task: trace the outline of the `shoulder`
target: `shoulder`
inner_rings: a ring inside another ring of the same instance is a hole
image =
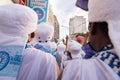
[[[22,78],[19,80],[26,80],[24,79],[31,80],[37,80],[35,79],[44,80],[49,80],[48,78],[50,78],[50,80],[55,80],[57,80],[52,78],[56,78],[56,66],[55,62],[56,62],[54,57],[51,55],[40,50],[38,50],[34,48],[28,48],[26,49],[25,49],[23,57],[22,63],[20,67],[19,78]],[[52,74],[50,73],[51,71],[52,73]]]
[[[44,59],[42,58],[46,59],[55,60],[54,56],[53,56],[50,54],[40,50],[33,48],[27,48],[26,50],[25,48],[24,55],[23,53],[24,57],[30,58],[28,57],[32,58],[30,57],[36,57],[36,56],[41,58]]]

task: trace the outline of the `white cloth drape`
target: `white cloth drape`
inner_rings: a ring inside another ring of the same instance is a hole
[[[48,54],[36,49],[32,48],[29,48],[25,50],[22,63],[21,66],[18,78],[17,80],[57,80],[57,74],[56,63],[55,59],[52,55]]]
[[[120,77],[107,65],[98,59],[97,58],[94,58],[90,59],[86,59],[88,60],[80,59],[76,59],[66,62],[64,72],[63,70],[62,80],[120,80]]]

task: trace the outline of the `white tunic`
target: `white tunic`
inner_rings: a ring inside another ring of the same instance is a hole
[[[57,78],[57,74],[56,63],[55,59],[52,55],[48,54],[36,49],[32,48],[29,48],[25,50],[22,63],[21,66],[18,78],[18,80],[56,80]]]
[[[100,60],[94,57],[95,58],[84,60],[86,59],[77,59],[71,60],[66,63],[64,71],[63,70],[62,80],[120,80],[120,77],[106,64]]]

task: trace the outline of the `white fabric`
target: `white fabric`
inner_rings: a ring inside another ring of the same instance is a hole
[[[120,20],[118,21],[108,21],[109,26],[109,30],[110,38],[112,42],[114,45],[114,46],[116,53],[119,57],[120,60],[120,34],[119,36],[120,30]]]
[[[96,58],[91,58],[93,59],[88,59],[86,60],[82,59],[78,59],[70,60],[66,62],[62,77],[62,80],[120,80],[119,76],[117,75],[116,74],[110,67],[103,62]]]
[[[60,43],[57,47],[57,51],[60,52],[64,53],[64,52],[66,48],[66,46],[62,43]]]
[[[14,3],[10,0],[0,0],[0,5],[12,4]]]
[[[32,48],[33,49],[29,48],[25,50],[23,60],[21,66],[19,75],[17,80],[57,80],[57,74],[56,63],[55,59],[52,55],[48,54],[36,49]]]
[[[89,0],[88,6],[89,10],[89,15],[88,13],[89,21],[93,22],[91,21],[98,21],[96,22],[101,21],[115,20],[119,20],[120,18],[120,13],[119,15],[120,12],[119,7],[120,9],[120,4],[119,6],[120,0],[115,0],[117,1],[113,0],[103,0],[105,1],[97,0]]]
[[[40,23],[38,26],[36,31],[35,32],[35,37],[32,41],[32,43],[33,45],[38,44],[46,47],[51,48],[51,44],[50,40],[52,39],[54,31],[54,27],[46,23]],[[34,41],[33,42],[33,40],[34,40]],[[42,42],[39,42],[40,41]],[[47,42],[46,43],[46,41],[47,41]]]
[[[83,58],[81,57],[85,55],[85,54],[82,49],[81,50],[82,45],[74,40],[72,40],[68,42],[68,50],[71,54],[72,58]]]
[[[57,47],[57,53],[61,56],[64,61],[67,60],[67,57],[64,52],[65,52],[66,46],[62,43],[60,43]]]
[[[38,42],[40,40],[45,42],[47,39],[48,41],[52,39],[54,31],[54,27],[46,23],[40,23],[38,26],[38,27],[35,33],[36,33],[36,37]]]
[[[17,4],[8,4],[10,5],[6,5],[0,6],[0,38],[1,36],[0,41],[0,46],[7,46],[11,47],[16,46],[22,46],[24,49],[28,38],[28,34],[29,34],[34,31],[35,31],[35,30],[37,26],[37,22],[38,18],[36,13],[31,9],[25,6],[24,6]],[[15,78],[7,77],[1,77],[0,75],[0,80],[15,80]],[[22,55],[22,54],[23,53],[19,54]],[[16,54],[18,54],[17,52]],[[15,56],[14,54],[13,56]]]
[[[0,80],[16,80],[16,78],[8,77],[0,77]]]
[[[109,35],[114,46],[117,53],[116,53],[119,57],[120,59],[120,44],[119,46],[120,42],[120,38],[119,35],[116,34],[120,34],[120,8],[119,10],[120,6],[120,0],[103,0],[105,1],[97,0],[89,0],[88,6],[89,10],[89,21],[92,22],[99,22],[104,21],[108,22],[109,34]]]
[[[38,18],[36,12],[31,9],[25,6],[24,6],[17,4],[12,5],[14,4],[10,5],[8,5],[2,6],[0,8],[0,18],[1,16],[0,21],[0,27],[1,25],[0,29],[0,33],[1,32],[7,35],[17,36],[21,36],[30,34],[30,33],[35,31],[37,27],[35,26],[37,26],[37,22]],[[10,30],[5,30],[8,29]],[[9,29],[10,28],[12,29]]]
[[[57,46],[58,45],[54,42],[51,42],[51,48],[52,50],[56,50]]]
[[[0,18],[1,16],[0,21],[0,34],[1,38],[0,43],[2,45],[19,45],[19,46],[21,45],[22,46],[26,44],[27,40],[28,36],[27,38],[28,34],[29,34],[34,31],[36,30],[37,24],[37,14],[31,9],[25,6],[24,6],[17,4],[8,4],[10,5],[5,5],[0,7]]]
[[[38,43],[38,44],[50,49],[51,49],[51,42],[49,40],[48,42],[42,43]]]

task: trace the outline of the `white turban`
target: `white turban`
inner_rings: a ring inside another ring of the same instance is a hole
[[[0,41],[0,45],[12,45],[10,44],[14,45],[12,44],[17,45],[22,45],[26,43],[27,42],[28,34],[29,34],[34,31],[36,30],[38,18],[36,12],[35,12],[31,9],[25,6],[17,4],[10,4],[8,5],[0,6],[0,38],[1,36]]]
[[[85,55],[86,54],[82,51],[81,47],[83,46],[81,44],[73,40],[72,40],[68,42],[68,50],[71,54],[73,59],[74,58],[83,58],[81,57]]]
[[[110,38],[114,46],[116,53],[119,57],[120,59],[120,8],[119,10],[120,6],[120,0],[102,0],[104,1],[100,0],[89,0],[88,6],[89,10],[89,21],[92,22],[99,22],[106,21],[108,23],[109,35]]]
[[[66,46],[62,43],[60,43],[57,47],[57,51],[59,52],[63,52],[63,54],[66,48]]]
[[[37,39],[42,41],[51,40],[53,36],[54,31],[54,27],[46,23],[40,23],[38,26],[38,27],[35,33],[36,33],[36,37]]]
[[[51,45],[50,40],[52,39],[54,31],[54,27],[46,23],[40,23],[38,26],[36,32],[35,30],[35,35],[34,42],[32,43],[37,44],[38,44],[48,47],[49,49]]]

